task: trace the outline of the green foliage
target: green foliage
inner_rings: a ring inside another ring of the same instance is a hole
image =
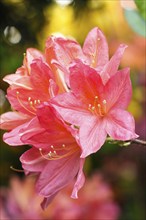
[[[146,20],[146,1],[144,0],[134,0],[139,12],[142,17]]]
[[[138,12],[139,11],[133,10],[124,10],[124,14],[126,19],[128,23],[134,31],[140,35],[145,36],[146,36],[146,23],[144,19],[142,18]]]

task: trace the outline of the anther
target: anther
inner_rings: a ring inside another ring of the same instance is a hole
[[[36,105],[37,104],[37,100],[34,100],[34,104]]]
[[[96,39],[99,41],[100,41],[100,38]]]
[[[30,103],[31,107],[33,104],[33,102],[31,100]]]
[[[32,97],[28,97],[28,101],[30,102],[31,98]]]
[[[105,100],[102,101],[102,102],[104,106],[103,105],[104,112],[105,114],[107,110],[106,107],[107,101]]]
[[[42,102],[39,100],[36,101],[40,104]]]
[[[107,102],[106,101],[106,100],[104,100],[102,101],[105,106]]]

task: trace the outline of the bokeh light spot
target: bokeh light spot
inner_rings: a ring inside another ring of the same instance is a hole
[[[20,42],[21,38],[21,34],[18,29],[17,29],[13,26],[7,26],[4,30],[4,35],[8,42],[12,44],[16,44]]]
[[[72,3],[74,1],[72,0],[54,0],[55,2],[56,3],[60,5],[61,6],[66,6]]]

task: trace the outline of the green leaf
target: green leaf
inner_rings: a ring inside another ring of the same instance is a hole
[[[139,12],[144,19],[146,20],[146,1],[144,0],[134,0]]]
[[[124,12],[125,17],[128,23],[134,31],[140,35],[144,36],[145,38],[146,34],[146,23],[144,19],[142,18],[138,12],[139,11],[133,10],[129,10],[125,9]]]

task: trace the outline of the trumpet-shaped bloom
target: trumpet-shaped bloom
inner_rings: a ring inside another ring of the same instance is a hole
[[[43,55],[38,51],[34,49],[28,49],[26,56],[24,60],[23,66],[16,71],[16,74],[12,74],[5,77],[4,81],[8,82],[10,85],[7,91],[7,97],[11,105],[13,112],[8,112],[1,115],[1,129],[12,130],[8,133],[4,133],[4,141],[11,145],[21,145],[24,143],[20,139],[20,132],[21,128],[25,127],[36,115],[36,110],[37,106],[39,106],[41,102],[47,101],[58,93],[58,86],[56,85],[54,76],[48,65],[44,61]]]
[[[121,44],[115,53],[109,61],[108,45],[105,37],[101,30],[95,26],[88,34],[85,40],[82,49],[81,46],[75,40],[71,39],[67,39],[62,37],[58,37],[52,36],[47,39],[46,44],[46,48],[45,53],[46,61],[48,62],[52,69],[59,69],[60,75],[65,76],[65,80],[68,86],[70,86],[69,79],[69,68],[71,64],[75,59],[79,59],[84,63],[97,70],[98,72],[101,76],[104,83],[105,84],[111,76],[115,74],[117,71],[123,54],[125,49],[127,46],[123,44]]]
[[[131,114],[124,109],[128,106],[130,101],[132,92],[130,79],[129,74],[129,68],[124,69],[117,72],[117,73],[110,77],[106,84],[104,84],[100,75],[93,69],[79,61],[77,61],[75,65],[70,68],[70,80],[71,92],[62,94],[55,97],[52,101],[56,109],[65,121],[79,128],[79,138],[82,149],[82,153],[81,157],[85,157],[92,153],[97,152],[104,143],[107,136],[108,135],[117,140],[127,140],[132,139],[138,137],[134,132],[135,128],[134,120]]]
[[[44,209],[54,197],[57,193],[59,191],[66,186],[77,176],[77,178],[72,194],[72,198],[77,198],[77,192],[82,186],[84,182],[83,168],[84,160],[80,158],[80,147],[72,135],[76,135],[76,132],[65,124],[60,117],[53,108],[46,103],[38,108],[37,115],[38,113],[38,118],[35,118],[33,124],[33,129],[30,123],[27,128],[23,129],[22,134],[23,142],[32,144],[36,147],[33,147],[22,155],[20,159],[26,174],[34,173],[38,176],[36,185],[36,189],[39,194],[45,197],[42,205]]]

